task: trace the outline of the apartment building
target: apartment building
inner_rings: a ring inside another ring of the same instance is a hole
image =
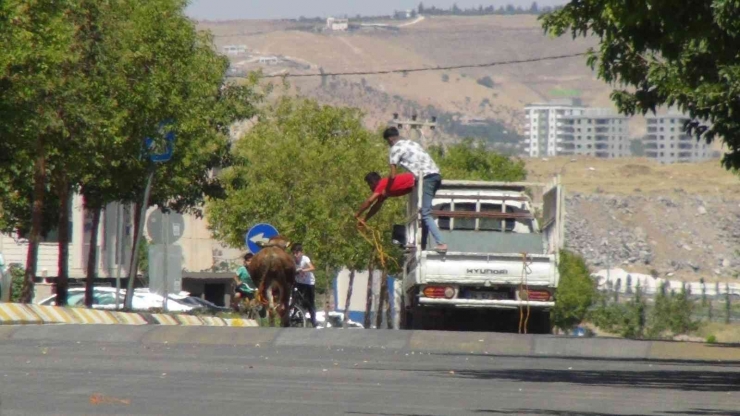
[[[628,156],[630,151],[629,146],[628,119],[608,109],[592,108],[584,107],[578,99],[556,100],[545,103],[532,104],[525,106],[524,144],[523,153],[531,157],[545,157],[561,155],[585,155],[606,158],[612,158]]]
[[[558,155],[580,155],[604,158],[616,158],[630,156],[630,150],[628,118],[617,114],[608,109],[592,108],[585,108],[581,114],[564,116],[559,120],[556,133],[556,151]]]
[[[700,142],[684,131],[684,124],[691,119],[686,116],[675,111],[660,115],[647,115],[647,133],[643,140],[646,157],[654,159],[664,164],[677,163],[691,163],[703,161],[718,157],[717,152],[704,142]]]

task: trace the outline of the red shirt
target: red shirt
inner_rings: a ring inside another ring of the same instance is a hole
[[[415,176],[411,173],[402,173],[395,176],[387,195],[394,197],[402,196],[410,193],[415,185]],[[382,178],[376,187],[374,193],[377,194],[382,194],[387,186],[388,178]]]

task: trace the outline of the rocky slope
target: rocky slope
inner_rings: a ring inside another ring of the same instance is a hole
[[[740,245],[740,201],[733,196],[706,196],[683,193],[669,196],[657,195],[613,195],[572,193],[566,200],[567,217],[566,222],[566,244],[569,249],[582,254],[589,264],[595,268],[621,267],[631,271],[642,272],[677,278],[682,280],[715,279],[723,280],[734,279],[740,271],[740,257],[737,252]]]

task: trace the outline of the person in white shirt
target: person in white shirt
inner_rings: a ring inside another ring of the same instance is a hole
[[[315,268],[309,257],[304,254],[302,244],[298,243],[292,247],[292,252],[294,256],[296,264],[296,287],[305,300],[308,311],[311,316],[311,321],[314,327],[317,327],[315,301],[315,277],[313,272]]]
[[[439,252],[447,252],[447,247],[432,215],[432,201],[440,187],[442,179],[439,168],[428,153],[418,143],[405,139],[401,139],[398,129],[394,127],[389,127],[384,131],[383,136],[390,148],[389,156],[390,172],[388,178],[386,190],[382,193],[383,197],[389,195],[397,174],[397,167],[401,166],[415,176],[417,183],[419,178],[423,178],[423,193],[421,213],[422,219],[422,247],[426,247],[427,232],[431,233],[437,244],[435,250]]]

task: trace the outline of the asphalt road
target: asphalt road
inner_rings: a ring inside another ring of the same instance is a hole
[[[0,415],[298,415],[400,415],[404,416],[465,415],[740,415],[740,363],[661,362],[502,357],[482,355],[438,355],[399,350],[357,349],[247,347],[161,344],[157,345],[62,341],[0,340]]]

